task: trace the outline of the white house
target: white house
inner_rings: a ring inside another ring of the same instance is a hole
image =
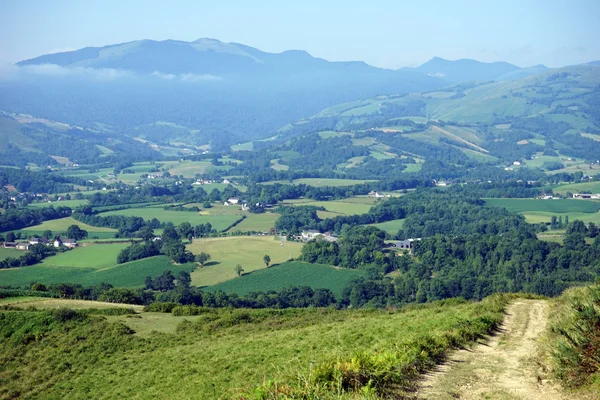
[[[240,200],[240,198],[236,197],[232,197],[227,200],[228,203],[233,204],[238,204]]]
[[[307,231],[302,231],[301,236],[302,240],[308,241],[309,240],[315,239],[316,237],[324,235],[322,233],[316,230],[305,230]]]
[[[513,165],[518,166],[522,165],[521,164],[519,161],[515,161],[514,160]]]

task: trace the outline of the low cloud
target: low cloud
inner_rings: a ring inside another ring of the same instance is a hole
[[[0,65],[0,80],[18,80],[29,79],[38,77],[45,78],[65,78],[69,77],[84,78],[102,81],[111,81],[119,79],[126,79],[148,77],[164,80],[184,82],[191,83],[222,80],[221,77],[212,75],[187,73],[183,74],[173,74],[156,71],[150,74],[138,74],[132,71],[120,69],[104,68],[74,67],[65,67],[53,64],[30,65],[20,66],[12,64]]]

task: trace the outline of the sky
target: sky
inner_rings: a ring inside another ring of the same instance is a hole
[[[333,61],[363,61],[375,66],[394,69],[419,65],[436,56],[448,59],[470,58],[485,62],[506,61],[524,67],[539,64],[555,67],[600,60],[600,0],[410,0],[344,0],[262,1],[222,0],[216,1],[94,0],[0,0],[0,64],[12,63],[44,54],[143,39],[163,40],[168,39],[191,41],[204,37],[215,38],[225,42],[238,42],[270,52],[299,49],[308,51],[311,55]]]

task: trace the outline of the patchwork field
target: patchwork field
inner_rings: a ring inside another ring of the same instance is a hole
[[[105,212],[99,214],[100,216],[117,215],[142,217],[145,221],[155,218],[162,222],[172,222],[175,226],[183,222],[188,222],[193,225],[205,223],[211,223],[213,227],[219,231],[222,231],[235,222],[240,217],[233,215],[203,215],[193,212],[186,212],[165,210],[161,207],[146,207],[142,208],[133,208],[121,210]]]
[[[237,277],[235,269],[237,264],[241,264],[246,273],[265,268],[263,261],[263,255],[269,255],[271,259],[271,264],[281,263],[289,259],[298,257],[301,251],[302,244],[293,242],[282,242],[275,240],[273,236],[241,236],[237,237],[207,238],[195,240],[185,247],[195,254],[205,252],[211,255],[211,261],[203,268],[196,269],[191,275],[193,286],[211,286]]]
[[[273,290],[277,291],[281,289],[293,286],[308,286],[314,289],[322,288],[331,290],[337,298],[341,295],[343,289],[348,285],[351,280],[363,276],[365,272],[358,270],[336,268],[326,265],[316,264],[312,264],[301,262],[288,262],[265,269],[258,270],[207,288],[211,291],[221,290],[227,293],[236,293],[239,295],[244,295],[253,291],[268,291]]]
[[[108,283],[118,287],[142,287],[146,276],[156,276],[169,269],[176,275],[179,271],[184,270],[190,272],[197,267],[195,263],[175,265],[165,256],[158,256],[117,265],[115,260],[111,266],[103,268],[82,267],[64,267],[40,265],[19,268],[5,269],[0,270],[0,281],[3,285],[18,286],[28,286],[34,282],[40,282],[46,284],[69,282],[86,286],[97,285],[101,283]]]

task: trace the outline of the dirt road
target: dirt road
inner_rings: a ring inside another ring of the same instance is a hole
[[[417,399],[488,399],[565,400],[571,397],[561,393],[559,387],[537,374],[535,360],[538,349],[537,339],[544,333],[548,318],[548,303],[542,300],[519,300],[509,306],[505,320],[498,334],[494,335],[484,344],[479,344],[471,349],[458,351],[451,355],[448,362],[426,376],[417,395]]]

